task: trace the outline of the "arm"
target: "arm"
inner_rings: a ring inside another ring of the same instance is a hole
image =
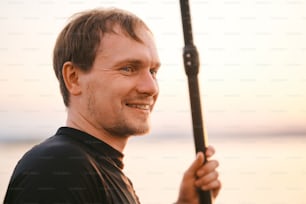
[[[196,158],[189,168],[185,172],[181,183],[178,201],[175,203],[180,204],[199,204],[198,189],[207,190],[211,190],[213,200],[216,198],[221,188],[221,183],[218,178],[218,173],[215,169],[219,166],[218,161],[214,160],[209,160],[210,157],[214,156],[215,151],[213,147],[209,146],[207,149],[205,156],[208,158],[207,163],[203,164],[204,162],[204,154],[201,152],[198,153]]]

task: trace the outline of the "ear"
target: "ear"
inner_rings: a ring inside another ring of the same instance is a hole
[[[79,95],[81,92],[81,88],[79,82],[79,77],[80,71],[72,62],[68,61],[69,62],[65,62],[62,69],[62,73],[63,77],[66,87],[71,95]]]

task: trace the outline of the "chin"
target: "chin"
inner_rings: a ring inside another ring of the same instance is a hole
[[[135,136],[143,136],[147,135],[150,131],[149,130],[147,131],[139,132],[134,135]]]
[[[150,131],[150,126],[148,125],[144,125],[140,127],[140,126],[135,127],[134,132],[133,136],[134,135],[136,135],[140,136],[148,134]]]

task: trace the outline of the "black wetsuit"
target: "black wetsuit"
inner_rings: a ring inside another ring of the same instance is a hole
[[[44,203],[87,204],[99,203],[108,204],[138,204],[139,202],[132,185],[130,181],[122,171],[123,165],[122,160],[124,155],[105,143],[86,133],[78,130],[66,127],[61,127],[56,134],[40,144],[34,147],[28,152],[23,157],[18,163],[11,178],[5,198],[4,204],[27,203]]]

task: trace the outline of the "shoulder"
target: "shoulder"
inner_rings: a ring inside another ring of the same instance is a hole
[[[67,137],[54,136],[35,146],[26,153],[17,164],[16,169],[20,168],[24,171],[29,170],[38,169],[41,171],[48,171],[58,169],[63,169],[68,168],[70,169],[74,167],[80,167],[87,164],[90,156],[82,147],[82,146]]]
[[[82,203],[81,201],[92,201],[99,200],[104,194],[102,193],[103,189],[102,183],[98,181],[97,175],[91,157],[82,148],[79,144],[75,143],[67,137],[60,137],[55,136],[50,138],[29,150],[18,163],[11,178],[8,190],[7,197],[8,200],[25,200],[38,203],[48,201],[53,201],[60,202],[68,201],[74,203]],[[75,202],[76,197],[80,202]],[[96,192],[98,188],[100,192]]]

